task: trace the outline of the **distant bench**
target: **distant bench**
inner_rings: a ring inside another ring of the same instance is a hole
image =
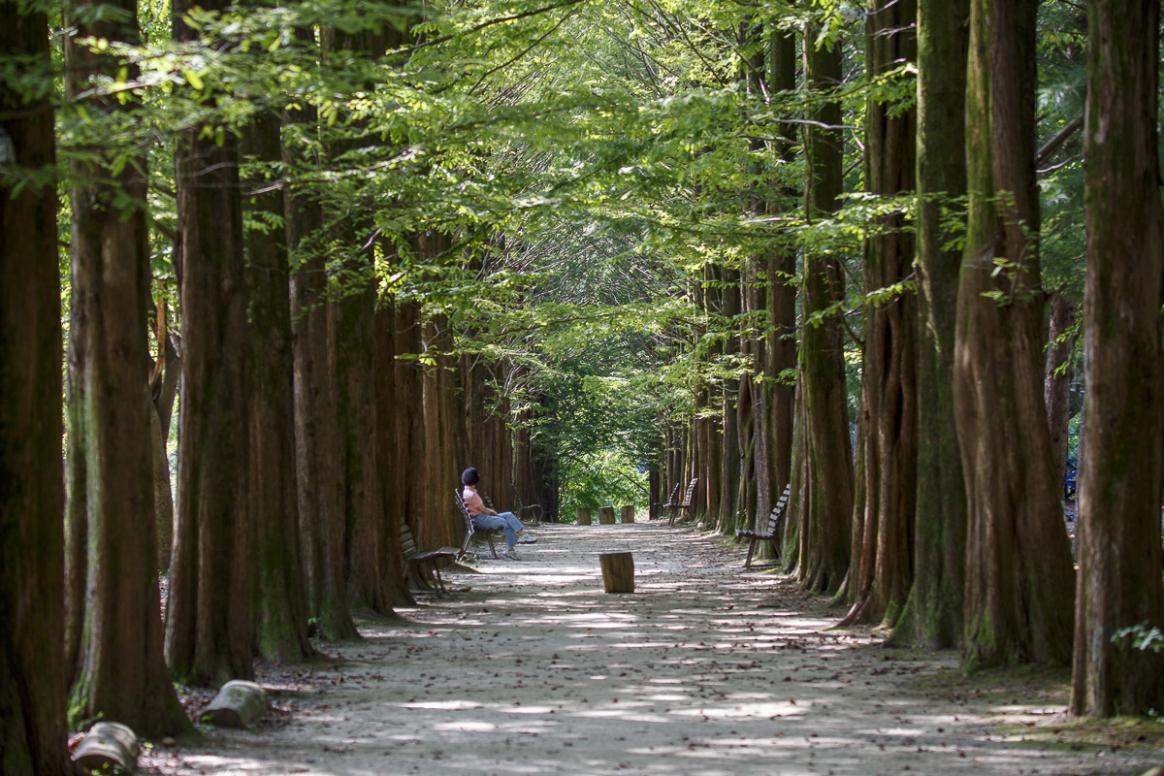
[[[784,517],[790,498],[790,484],[785,487],[777,503],[773,507],[769,514],[765,529],[761,531],[748,528],[736,529],[736,540],[749,539],[748,551],[745,563],[745,568],[750,568],[756,546],[759,542],[766,541],[770,542],[774,556],[779,559],[780,549],[777,542],[780,529],[780,522]]]
[[[689,483],[685,492],[683,501],[678,504],[672,504],[668,522],[668,526],[673,526],[677,519],[684,519],[691,516],[694,495],[699,478],[692,478]]]

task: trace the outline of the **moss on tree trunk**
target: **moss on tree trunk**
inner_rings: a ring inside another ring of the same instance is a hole
[[[64,621],[63,509],[61,382],[60,276],[57,248],[57,193],[53,185],[30,185],[17,192],[0,183],[0,623],[0,758],[0,773],[72,774],[66,743],[64,657],[61,637]],[[55,165],[54,112],[48,104],[11,91],[6,81],[0,81],[0,110],[9,116],[0,120],[16,152],[15,165],[37,171]],[[28,57],[27,62],[49,73],[49,30],[45,14],[24,3],[5,1],[0,7],[5,21],[0,26],[0,50]]]
[[[970,207],[957,310],[954,399],[968,504],[964,661],[968,667],[1025,661],[1069,661],[1072,623],[1073,571],[1056,481],[1042,389],[1042,303],[1038,249],[1039,209],[1035,178],[1035,28],[1038,0],[972,0],[967,95],[967,154]]]
[[[1097,0],[1089,5],[1088,101],[1085,134],[1086,171],[1087,271],[1084,307],[1086,404],[1079,506],[1080,542],[1071,712],[1099,716],[1142,713],[1164,707],[1164,655],[1134,649],[1129,641],[1111,643],[1116,630],[1142,623],[1164,629],[1164,591],[1161,586],[1160,515],[1162,421],[1160,313],[1164,272],[1157,130],[1159,3],[1125,0]]]

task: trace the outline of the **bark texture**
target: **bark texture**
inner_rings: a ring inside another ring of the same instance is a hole
[[[105,718],[130,726],[138,735],[153,737],[180,733],[192,728],[179,703],[164,660],[155,530],[154,471],[151,416],[157,415],[148,390],[149,367],[147,307],[150,282],[146,212],[136,205],[127,211],[117,205],[123,195],[135,202],[146,201],[147,178],[141,158],[117,174],[101,157],[101,149],[93,147],[91,157],[73,162],[71,258],[72,292],[69,369],[72,386],[69,437],[73,455],[84,460],[69,471],[82,477],[70,483],[70,492],[82,502],[71,519],[83,522],[85,579],[76,678],[71,691],[70,712],[79,719]],[[66,39],[67,93],[72,97],[87,90],[95,77],[114,76],[123,63],[117,58],[93,52],[79,40],[92,37],[135,44],[138,40],[136,2],[118,3],[122,15],[104,22],[87,22],[93,12],[88,3],[74,3],[69,10],[79,34]],[[133,104],[101,99],[90,104],[95,111],[133,111]]]
[[[917,395],[918,428],[915,566],[914,584],[903,626],[911,632],[894,635],[930,648],[949,648],[962,644],[966,524],[965,488],[955,420],[953,389],[955,329],[961,252],[947,247],[951,241],[943,226],[943,216],[960,207],[958,200],[966,191],[965,140],[965,101],[969,0],[918,0],[918,20],[917,263],[918,272]]]
[[[292,337],[290,307],[289,257],[284,229],[253,228],[246,235],[250,388],[249,433],[250,457],[249,507],[256,526],[256,652],[266,659],[281,662],[299,661],[315,653],[307,638],[307,619],[300,560],[295,456]],[[280,119],[275,113],[263,112],[248,127],[241,150],[248,160],[274,166],[281,160]],[[283,190],[261,176],[252,176],[247,182],[246,208],[256,216],[255,224],[279,223],[285,211]]]
[[[1068,427],[1071,416],[1071,387],[1073,375],[1072,361],[1076,339],[1071,333],[1076,320],[1076,305],[1061,292],[1056,292],[1051,295],[1049,303],[1048,340],[1045,364],[1044,397],[1047,408],[1047,417],[1054,457],[1053,466],[1057,482],[1064,482],[1068,450]]]
[[[57,192],[53,186],[31,185],[15,194],[6,181],[0,181],[0,623],[0,731],[0,773],[52,775],[73,773],[66,745],[64,656],[62,645],[64,586],[62,457],[60,283],[57,249]],[[31,99],[0,80],[0,111],[16,113],[0,120],[16,151],[16,167],[37,171],[55,164],[54,112],[46,102]],[[45,14],[23,3],[7,0],[0,5],[0,51],[22,55],[48,72],[50,66],[49,31]]]
[[[912,585],[917,453],[916,297],[901,285],[913,271],[914,239],[905,229],[903,212],[879,217],[865,246],[865,290],[868,297],[864,334],[861,430],[866,451],[861,469],[863,500],[855,502],[862,534],[850,572],[850,592],[856,598],[846,621],[882,622],[891,628],[900,616]],[[866,190],[879,197],[900,196],[913,190],[915,177],[916,111],[912,108],[903,111],[873,95],[868,100],[866,122]],[[911,0],[878,0],[866,18],[866,78],[874,84],[891,70],[916,59],[916,3]]]
[[[1158,149],[1157,109],[1159,3],[1140,0],[1098,0],[1089,6],[1089,45],[1085,196],[1087,225],[1087,273],[1084,307],[1086,404],[1079,506],[1080,551],[1077,594],[1072,713],[1093,715],[1136,714],[1164,707],[1164,655],[1136,650],[1126,641],[1117,645],[1110,640],[1117,629],[1139,624],[1164,628],[1164,591],[1161,586],[1160,510],[1162,421],[1160,312],[1164,271]]]
[[[336,389],[330,344],[331,336],[327,302],[328,287],[324,249],[322,206],[311,189],[292,184],[285,199],[287,238],[292,260],[291,298],[296,467],[302,562],[306,585],[308,614],[316,619],[321,636],[329,640],[347,640],[359,637],[351,615],[345,561],[346,528],[339,468],[341,452],[336,403]],[[316,160],[299,150],[311,142],[316,118],[313,111],[301,110],[286,116],[286,129],[293,141],[284,144],[284,161],[294,168],[310,174]]]
[[[839,588],[847,573],[850,553],[849,533],[853,496],[852,453],[850,443],[842,325],[836,315],[823,312],[844,299],[844,279],[838,257],[825,253],[806,253],[804,260],[803,300],[804,316],[799,357],[806,424],[806,511],[801,536],[800,577],[809,589],[831,592]],[[841,108],[836,99],[823,99],[806,134],[807,169],[806,200],[808,219],[814,220],[837,211],[843,190]],[[810,87],[826,94],[841,85],[842,57],[838,42],[828,49],[813,46],[817,31],[810,25],[805,35],[806,76]]]
[[[1072,624],[1073,570],[1052,461],[1042,389],[1043,327],[1038,248],[1039,208],[1035,179],[1035,40],[1038,0],[973,0],[967,94],[967,156],[970,209],[957,309],[954,398],[968,501],[964,660],[968,668],[1019,661],[1069,661]]]
[[[192,684],[216,686],[232,678],[251,679],[254,623],[252,588],[254,525],[249,509],[248,374],[247,301],[237,142],[229,132],[220,144],[191,128],[179,137],[176,170],[184,360],[181,395],[178,501],[166,628],[166,652],[174,675]],[[195,3],[174,3],[174,35],[181,41],[195,35],[182,20]],[[206,10],[224,10],[225,3],[197,3]]]

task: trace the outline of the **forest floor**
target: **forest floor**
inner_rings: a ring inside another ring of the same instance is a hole
[[[843,613],[776,574],[742,570],[743,549],[708,534],[649,523],[595,527],[542,526],[537,544],[519,546],[520,561],[492,560],[484,550],[476,573],[449,573],[460,592],[401,611],[399,621],[361,621],[362,642],[323,647],[336,660],[294,669],[261,668],[258,680],[272,691],[276,711],[252,731],[207,730],[202,741],[152,749],[142,758],[145,772],[171,774],[603,774],[619,772],[651,774],[1134,774],[1164,762],[1164,722],[1129,719],[1101,725],[1074,723],[1065,716],[1067,672],[1017,671],[961,677],[955,654],[885,648],[881,635],[869,628],[834,629]],[[603,594],[597,554],[612,551],[633,551],[638,589],[634,595]]]

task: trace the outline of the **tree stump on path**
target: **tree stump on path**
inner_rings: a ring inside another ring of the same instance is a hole
[[[203,711],[200,716],[202,720],[221,727],[242,728],[248,727],[266,712],[269,706],[266,693],[257,683],[241,680],[232,680],[223,685],[214,699]]]
[[[580,507],[576,509],[576,525],[581,526],[590,526],[592,523],[591,508],[582,508]]]
[[[88,771],[99,773],[110,772],[134,773],[136,769],[139,747],[136,736],[130,728],[122,724],[114,722],[98,722],[90,728],[76,748],[72,756],[73,761]]]
[[[634,506],[628,506],[630,505],[621,507],[621,522],[625,524],[634,523],[635,519],[635,510]]]
[[[615,524],[615,514],[613,506],[605,506],[600,508],[599,513],[599,523],[602,525],[611,525]]]
[[[606,593],[634,593],[634,569],[633,554],[629,552],[600,553],[600,565],[602,572],[604,589]]]

